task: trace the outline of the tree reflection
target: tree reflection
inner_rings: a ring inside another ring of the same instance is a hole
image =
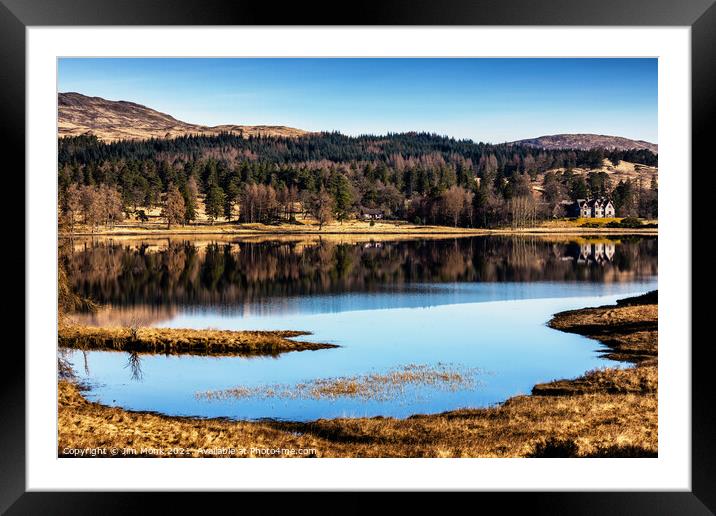
[[[134,381],[142,381],[144,376],[142,369],[142,365],[141,360],[139,353],[135,352],[130,352],[128,355],[128,360],[124,367],[130,369],[131,373],[131,379]]]
[[[470,282],[530,282],[545,281],[626,282],[657,275],[657,241],[656,237],[604,238],[592,240],[552,241],[538,237],[491,237],[482,237],[381,242],[339,243],[327,241],[275,241],[196,244],[190,241],[165,240],[161,245],[131,245],[108,241],[88,242],[63,253],[62,258],[70,282],[77,293],[103,304],[125,306],[144,304],[159,306],[251,303],[265,298],[349,292],[369,292],[400,288],[411,283]]]

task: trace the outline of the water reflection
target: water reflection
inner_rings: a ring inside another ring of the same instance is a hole
[[[126,365],[124,367],[129,369],[131,372],[131,379],[134,381],[142,381],[144,374],[142,368],[142,360],[139,353],[133,351],[128,353],[128,357]]]
[[[329,241],[273,240],[261,242],[207,242],[199,244],[190,240],[167,240],[159,245],[147,242],[89,241],[69,246],[62,256],[71,284],[80,293],[104,305],[123,306],[148,305],[155,307],[227,305],[240,305],[268,299],[341,293],[401,291],[414,284],[515,282],[587,282],[611,283],[630,282],[655,276],[657,272],[657,238],[624,238],[565,241],[552,241],[538,237],[474,237],[436,240],[338,243]]]
[[[580,253],[578,259],[577,259],[579,263],[590,263],[605,264],[611,262],[614,256],[616,249],[616,244],[610,242],[608,243],[585,243],[580,246]]]
[[[86,396],[106,404],[178,415],[307,420],[324,417],[385,415],[398,417],[457,408],[487,406],[528,390],[536,383],[583,374],[588,369],[616,364],[600,357],[598,342],[547,328],[545,323],[556,311],[612,303],[617,299],[657,288],[657,239],[636,237],[579,239],[493,236],[428,240],[393,240],[340,242],[317,239],[270,239],[266,241],[120,240],[75,241],[66,245],[61,256],[74,289],[104,305],[98,315],[86,315],[82,323],[225,329],[294,329],[314,332],[304,339],[340,344],[339,348],[310,352],[288,353],[272,358],[135,355],[113,352],[68,352],[68,359],[79,378],[93,387]],[[399,399],[266,399],[259,396],[209,400],[197,398],[196,392],[235,390],[251,393],[268,384],[295,385],[332,378],[359,378],[399,370],[409,364],[432,366],[442,363],[489,372],[477,385],[455,391],[435,389],[432,385],[410,385]]]

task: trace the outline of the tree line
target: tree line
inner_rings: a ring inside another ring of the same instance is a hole
[[[104,143],[91,135],[59,139],[59,188],[61,213],[74,221],[78,213],[87,224],[114,224],[118,219],[115,206],[121,201],[120,213],[141,216],[142,207],[162,207],[162,214],[168,225],[190,223],[195,220],[200,197],[209,220],[231,220],[238,207],[238,221],[270,223],[295,220],[298,209],[317,218],[320,223],[352,217],[364,207],[382,210],[386,218],[407,219],[417,223],[462,226],[527,225],[541,218],[560,216],[561,201],[600,194],[613,197],[624,215],[656,216],[655,184],[626,183],[611,185],[605,175],[591,174],[586,178],[572,172],[572,168],[599,168],[605,158],[616,164],[621,160],[656,166],[658,157],[647,150],[544,150],[522,145],[477,143],[423,133],[412,133],[351,137],[336,133],[323,133],[297,138],[269,137],[242,137],[229,134]],[[96,206],[101,206],[111,190],[113,213],[91,208],[90,198],[97,196]],[[545,193],[536,197],[535,190]]]

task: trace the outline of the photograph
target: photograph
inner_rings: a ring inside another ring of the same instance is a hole
[[[346,494],[348,512],[376,511],[370,494],[399,492],[424,511],[423,494],[462,494],[538,514],[716,515],[716,455],[710,346],[698,330],[705,279],[692,252],[706,217],[712,124],[716,109],[716,0],[622,0],[611,2],[527,0],[369,3],[345,12],[311,5],[274,5],[216,0],[0,0],[0,116],[6,160],[6,197],[25,237],[8,241],[13,273],[5,283],[10,307],[24,310],[23,345],[6,345],[0,460],[0,514],[144,514],[156,498],[167,511],[205,505],[207,498],[245,502],[267,495],[274,510],[304,511],[311,494]]]
[[[56,364],[57,408],[57,458],[659,458],[658,261],[659,213],[659,61],[658,57],[61,57],[56,59],[56,177],[44,179],[57,192],[57,348],[44,351]],[[691,207],[662,204],[666,223]]]

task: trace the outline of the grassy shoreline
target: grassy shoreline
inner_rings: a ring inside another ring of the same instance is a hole
[[[118,225],[113,228],[101,228],[91,231],[87,228],[78,227],[71,233],[60,228],[60,238],[83,237],[126,236],[185,236],[218,235],[247,236],[270,235],[446,235],[498,235],[533,234],[633,234],[656,235],[659,228],[626,228],[586,227],[576,220],[557,224],[546,223],[545,225],[525,228],[493,228],[495,229],[415,225],[405,221],[374,221],[373,225],[364,221],[334,222],[321,227],[311,220],[300,224],[280,224],[276,225],[224,223],[208,224],[195,224],[188,226],[176,226],[170,229],[163,224],[130,224]]]
[[[642,296],[619,300],[616,305],[566,311],[555,315],[548,323],[550,327],[563,331],[583,335],[602,342],[608,349],[602,353],[605,358],[613,360],[632,363],[633,367],[622,369],[609,369],[605,371],[593,371],[573,380],[560,380],[533,386],[532,393],[542,395],[559,395],[582,394],[594,392],[656,394],[658,387],[658,306],[657,292],[653,291]]]
[[[175,417],[108,407],[86,400],[77,384],[61,379],[58,384],[58,455],[71,457],[73,449],[93,449],[128,448],[140,451],[136,456],[167,456],[145,451],[180,447],[183,453],[168,456],[207,456],[206,449],[229,450],[219,456],[265,457],[264,449],[314,449],[315,453],[308,456],[332,457],[656,457],[658,444],[657,355],[657,305],[647,298],[619,305],[563,312],[555,315],[548,325],[561,330],[588,335],[599,340],[610,348],[609,357],[620,360],[628,359],[636,365],[623,369],[612,368],[590,372],[573,380],[559,380],[535,386],[531,395],[514,396],[498,406],[482,409],[463,409],[437,414],[412,416],[406,419],[385,418],[323,419],[309,422],[237,421]]]
[[[58,330],[58,343],[60,348],[87,350],[100,350],[171,354],[232,355],[276,355],[283,352],[324,349],[339,347],[335,345],[291,340],[291,338],[311,334],[303,331],[244,331],[159,328],[92,327],[73,325],[65,325]]]

